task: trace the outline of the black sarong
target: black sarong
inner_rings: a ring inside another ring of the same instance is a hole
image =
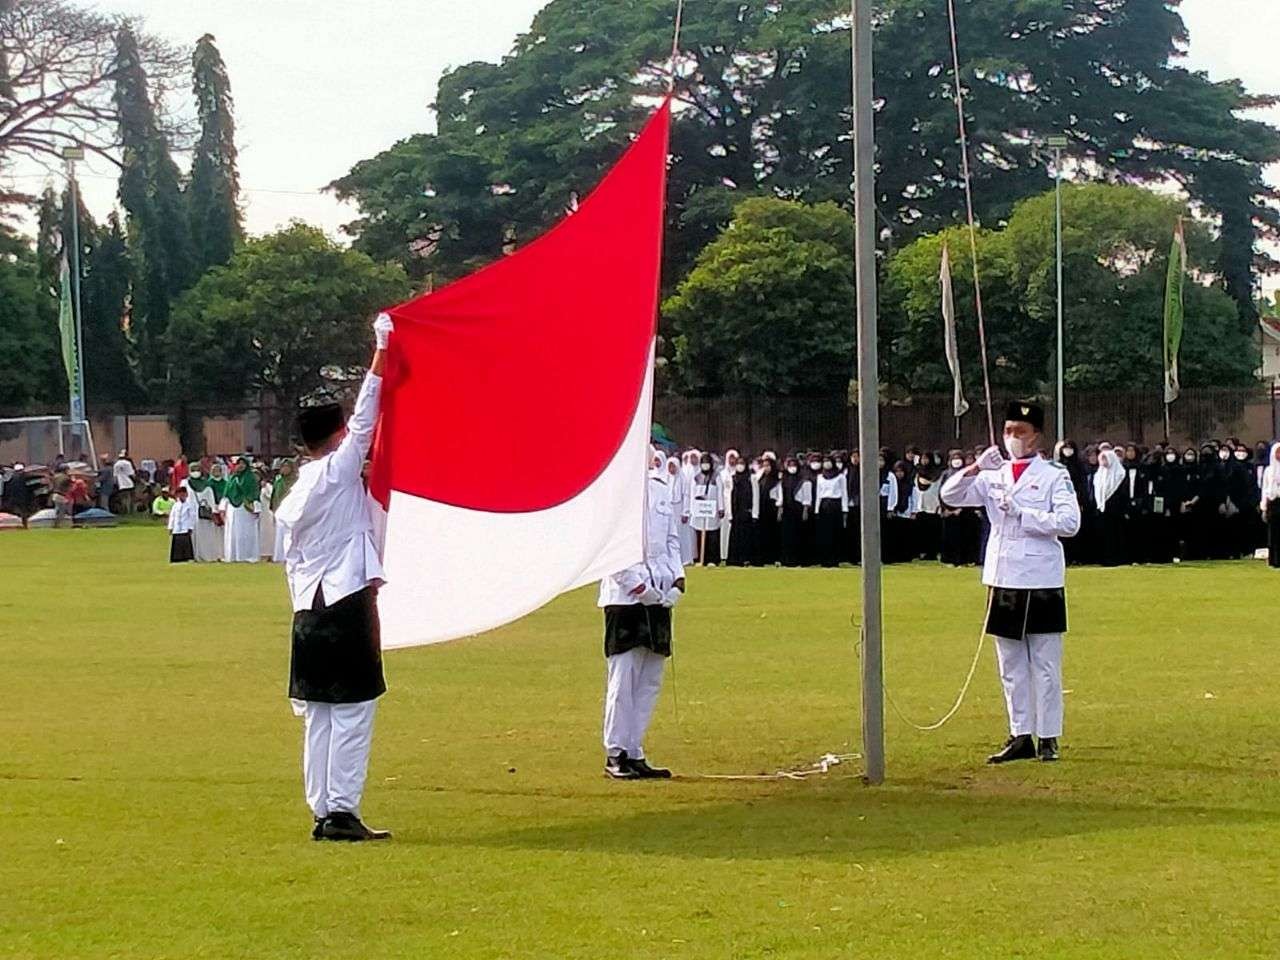
[[[381,656],[380,629],[373,587],[367,587],[329,606],[324,606],[323,592],[318,590],[314,609],[295,612],[293,621],[289,697],[300,700],[330,703],[357,703],[376,699],[386,692]]]
[[[604,649],[606,657],[622,654],[639,647],[644,647],[664,657],[671,656],[672,632],[671,609],[660,605],[631,604],[606,606],[604,610],[605,618]]]
[[[1019,640],[1025,639],[1028,634],[1044,634],[1065,633],[1067,629],[1065,591],[1061,589],[1026,589],[992,588],[991,606],[986,625],[986,632],[991,635],[1008,639]]]
[[[182,563],[194,560],[193,538],[191,533],[172,534],[170,557],[170,563]]]

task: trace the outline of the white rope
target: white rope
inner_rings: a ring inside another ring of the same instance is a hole
[[[813,776],[827,774],[832,767],[848,762],[861,759],[861,755],[856,753],[839,754],[827,753],[809,766],[794,768],[787,770],[779,770],[771,774],[694,774],[692,779],[731,781],[779,781],[783,780],[802,781]]]
[[[668,74],[668,95],[674,91],[676,72],[676,67],[679,54],[679,47],[683,16],[684,0],[677,0],[677,6],[675,18],[673,41]]]
[[[980,277],[968,142],[958,48],[958,36],[954,0],[948,0],[950,39],[953,58],[955,94],[962,159],[962,171],[964,184],[976,307],[990,444],[994,445],[996,441],[983,307]]]

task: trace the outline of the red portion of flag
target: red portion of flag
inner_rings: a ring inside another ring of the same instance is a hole
[[[570,216],[524,248],[455,283],[390,310],[396,325],[389,353],[370,489],[385,507],[393,490],[451,505],[490,512],[533,512],[569,501],[594,481],[617,453],[633,420],[651,359],[658,300],[670,110],[669,101],[660,108],[616,166]]]

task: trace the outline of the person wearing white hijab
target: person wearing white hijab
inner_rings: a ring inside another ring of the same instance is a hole
[[[1268,564],[1272,569],[1280,569],[1280,441],[1271,445],[1268,463],[1262,476],[1261,499],[1263,515],[1267,524]]]
[[[723,520],[719,527],[720,535],[719,556],[726,559],[729,555],[730,540],[732,528],[733,516],[731,497],[734,479],[737,473],[737,466],[742,457],[736,449],[728,449],[725,454],[723,465],[718,476],[721,500],[724,506]]]
[[[682,562],[687,566],[693,564],[696,560],[698,535],[691,522],[688,503],[694,482],[698,474],[701,455],[695,448],[685,452],[680,470],[680,489],[684,499],[682,505],[678,507]]]
[[[1103,566],[1119,566],[1125,564],[1127,555],[1126,543],[1129,497],[1125,482],[1127,473],[1119,451],[1110,444],[1104,443],[1099,446],[1099,467],[1093,478],[1094,501],[1100,516],[1100,541],[1098,545],[1100,559]]]
[[[661,688],[667,659],[672,655],[672,610],[685,593],[685,575],[680,556],[678,524],[670,490],[672,479],[664,465],[651,470],[646,485],[645,524],[645,552],[643,561],[602,580],[597,604],[604,614],[604,652],[606,660],[606,685],[602,740],[606,753],[605,775],[622,780],[671,778],[670,770],[649,766],[643,744]]]

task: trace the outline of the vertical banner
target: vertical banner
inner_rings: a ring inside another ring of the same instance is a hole
[[[61,339],[62,355],[69,387],[70,407],[69,421],[80,424],[84,419],[84,401],[79,389],[80,379],[80,361],[72,293],[72,278],[67,254],[64,249],[61,260],[60,277],[59,331]]]
[[[1165,404],[1173,403],[1180,396],[1179,356],[1184,324],[1184,287],[1186,271],[1186,247],[1183,222],[1180,217],[1175,229],[1169,261],[1164,313],[1164,368],[1165,372],[1164,395]]]
[[[957,339],[954,297],[949,250],[945,243],[942,252],[940,279],[942,290],[942,309],[945,333],[945,352],[948,366],[953,379],[953,416],[958,420],[971,408],[964,396]]]

